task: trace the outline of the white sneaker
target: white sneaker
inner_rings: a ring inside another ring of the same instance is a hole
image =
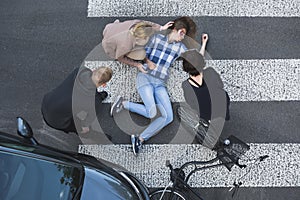
[[[123,97],[119,96],[118,96],[114,102],[111,107],[110,114],[112,117],[114,113],[119,113],[123,108],[123,103],[122,105],[123,99]]]

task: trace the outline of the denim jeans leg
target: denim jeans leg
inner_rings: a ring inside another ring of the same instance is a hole
[[[158,105],[162,105],[163,110],[160,110],[163,118],[165,119],[164,123],[164,127],[173,121],[173,111],[169,95],[168,96],[167,88],[164,86],[159,86],[155,91],[155,99]]]
[[[161,116],[157,118],[152,122],[150,124],[142,133],[140,136],[146,140],[147,140],[157,133],[168,124],[173,121],[173,112],[170,100],[166,87],[161,85],[155,88],[154,93],[155,98],[156,102],[161,114]]]
[[[130,111],[141,115],[147,118],[151,118],[155,117],[157,112],[156,107],[156,105],[154,95],[154,89],[152,85],[148,84],[143,86],[138,89],[138,92],[142,99],[144,104],[140,104],[131,102],[125,102],[124,104],[124,108],[129,110]]]

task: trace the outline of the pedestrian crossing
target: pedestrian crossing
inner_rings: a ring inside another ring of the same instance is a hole
[[[191,178],[190,183],[192,187],[232,187],[232,183],[248,172],[250,173],[241,179],[243,183],[242,187],[300,187],[300,172],[298,168],[300,156],[300,144],[287,143],[283,144],[267,143],[250,143],[250,149],[243,158],[240,163],[248,165],[248,167],[244,169],[234,166],[230,172],[225,167],[221,167],[198,172]],[[169,182],[169,169],[165,166],[166,160],[170,160],[170,163],[175,167],[180,167],[183,163],[195,160],[206,160],[214,158],[216,153],[200,145],[182,144],[166,144],[160,145],[156,144],[146,145],[145,144],[138,157],[133,155],[131,145],[119,144],[121,145],[80,145],[79,152],[102,158],[121,165],[136,175],[139,179],[144,180],[148,187],[165,187]],[[269,158],[260,163],[256,164],[252,162],[246,162],[245,160],[253,158],[257,158],[269,154]]]
[[[224,83],[224,86],[232,101],[236,101],[240,102],[245,101],[300,101],[300,84],[299,80],[300,68],[300,59],[261,59],[259,60],[208,60],[206,66],[214,68],[221,76]],[[114,73],[112,80],[107,85],[106,91],[112,95],[104,102],[111,104],[118,94],[126,98],[125,99],[136,102],[142,102],[137,92],[135,82],[135,78],[138,71],[135,67],[128,66],[116,61],[86,61],[85,66],[89,68],[94,69],[100,66],[109,66],[113,69]],[[182,69],[182,62],[178,60],[170,70],[170,78],[168,81],[168,91],[172,102],[183,102],[184,100],[181,84],[188,76]]]
[[[277,49],[268,49],[267,44],[263,52],[280,52],[282,56],[268,56],[256,54],[250,58],[229,59],[223,58],[216,60],[207,60],[207,66],[215,69],[219,72],[232,101],[242,105],[247,102],[276,102],[279,106],[292,101],[295,105],[295,113],[291,113],[291,117],[300,118],[296,113],[299,109],[300,93],[300,61],[296,51],[300,52],[299,47],[291,47],[296,53],[292,56],[286,55]],[[116,18],[120,17],[135,18],[160,17],[164,19],[176,16],[192,16],[196,18],[209,16],[216,17],[250,19],[257,18],[266,18],[272,22],[272,18],[298,20],[300,13],[300,1],[296,0],[286,1],[264,0],[237,1],[217,0],[204,1],[194,0],[181,1],[177,0],[112,0],[108,1],[100,0],[88,0],[87,16],[91,18]],[[86,144],[79,146],[79,152],[88,154],[120,164],[132,172],[149,186],[154,188],[166,186],[168,182],[169,172],[165,166],[165,161],[169,160],[177,167],[187,161],[196,160],[206,160],[214,156],[214,152],[195,144],[146,144],[138,157],[134,157],[131,151],[131,145],[126,144],[108,145]],[[290,141],[283,143],[262,143],[257,141],[249,144],[251,148],[246,155],[250,157],[267,154],[271,157],[264,162],[251,168],[250,173],[244,180],[242,187],[300,187],[300,174],[298,169],[300,165],[299,153],[299,143],[294,143]],[[94,68],[101,65],[107,65],[113,68],[114,74],[113,78],[105,89],[112,95],[105,101],[108,107],[117,95],[122,95],[126,99],[137,102],[141,100],[135,89],[135,77],[138,69],[127,66],[115,61],[108,61],[104,59],[86,59],[84,63],[85,67]],[[195,175],[190,182],[193,187],[215,188],[220,187],[231,187],[234,180],[244,172],[238,168],[234,168],[232,172],[228,172],[225,168],[213,170],[209,170]],[[177,103],[183,101],[181,83],[187,76],[181,69],[181,62],[177,61],[171,71],[168,87],[171,101]],[[300,38],[294,35],[300,34],[291,28],[287,30],[287,37]],[[280,123],[280,118],[275,117],[271,121]],[[251,116],[245,114],[245,118],[250,120]],[[276,47],[274,40],[270,47]],[[261,133],[252,133],[255,137]],[[286,120],[284,125],[290,124]],[[261,126],[261,124],[254,124],[254,126]],[[239,112],[247,112],[245,109]],[[235,120],[235,124],[240,123]],[[284,46],[282,48],[289,48]]]
[[[212,0],[208,1],[190,0],[183,1],[179,0],[120,0],[112,0],[108,1],[104,0],[88,0],[88,17],[141,17],[160,16],[162,17],[171,16],[225,16],[230,17],[237,16],[256,17],[254,16],[267,17],[269,16],[274,17],[299,17],[300,2],[297,0],[284,1],[268,0],[248,0],[250,1],[238,0],[231,1],[225,0]]]

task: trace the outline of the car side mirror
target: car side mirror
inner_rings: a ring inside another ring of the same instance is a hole
[[[35,145],[38,144],[36,140],[34,139],[33,134],[32,128],[30,126],[28,122],[21,117],[17,117],[17,131],[18,135],[19,135],[26,139],[27,140],[28,140],[33,144]]]

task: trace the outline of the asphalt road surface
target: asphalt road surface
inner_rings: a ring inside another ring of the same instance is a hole
[[[80,66],[87,56],[102,40],[102,31],[106,24],[118,19],[122,21],[128,19],[140,18],[162,24],[179,16],[175,11],[164,15],[162,10],[152,9],[153,15],[135,14],[134,9],[120,6],[120,12],[129,14],[118,15],[118,10],[96,1],[75,1],[67,0],[63,1],[13,0],[1,0],[0,5],[0,81],[0,130],[5,132],[16,133],[16,116],[23,116],[31,125],[39,142],[62,149],[77,151],[78,145],[83,143],[76,134],[66,134],[47,127],[43,122],[40,110],[43,95],[55,87],[76,67]],[[201,33],[209,33],[209,41],[207,49],[213,60],[241,62],[240,68],[244,67],[244,61],[262,62],[271,63],[269,67],[261,68],[262,74],[252,73],[249,79],[255,79],[258,85],[263,86],[267,79],[272,79],[270,70],[278,68],[283,69],[282,74],[275,77],[274,85],[266,84],[268,89],[261,91],[274,96],[266,100],[239,100],[241,96],[237,96],[231,104],[231,120],[226,123],[222,135],[227,136],[232,134],[237,136],[247,143],[262,144],[300,144],[299,128],[300,114],[299,67],[300,49],[300,14],[298,1],[286,1],[280,12],[269,10],[252,16],[250,11],[243,14],[224,14],[217,15],[218,10],[207,14],[200,14],[195,11],[186,11],[186,15],[192,16],[198,27],[197,38],[199,42]],[[298,199],[300,195],[300,172],[295,172],[291,185],[267,186],[262,185],[242,187],[238,199]],[[105,133],[112,137],[112,142],[116,144],[129,144],[129,139],[127,131],[121,130],[116,121],[126,124],[126,117],[122,117],[122,113],[116,119],[109,117],[110,102],[106,102],[103,108],[103,117],[99,122]],[[168,144],[180,129],[177,118],[173,123],[147,142],[149,144]],[[227,187],[219,186],[213,186],[198,189],[206,199],[229,199]],[[130,131],[137,134],[149,121],[131,113],[132,120],[141,127],[134,128]],[[271,88],[280,86],[287,88],[278,94]],[[91,141],[93,136],[86,136],[83,141]],[[241,77],[247,77],[246,71],[241,71]],[[98,61],[107,61],[104,54]],[[299,153],[299,149],[291,149],[292,153]],[[280,94],[286,94],[286,99],[281,99]],[[300,167],[300,161],[296,160],[294,164]],[[263,5],[257,4],[257,10]],[[254,82],[249,88],[256,86]],[[246,97],[250,91],[246,89]],[[172,1],[175,5],[178,1]],[[174,106],[179,102],[173,102]],[[280,64],[283,60],[284,66]]]

